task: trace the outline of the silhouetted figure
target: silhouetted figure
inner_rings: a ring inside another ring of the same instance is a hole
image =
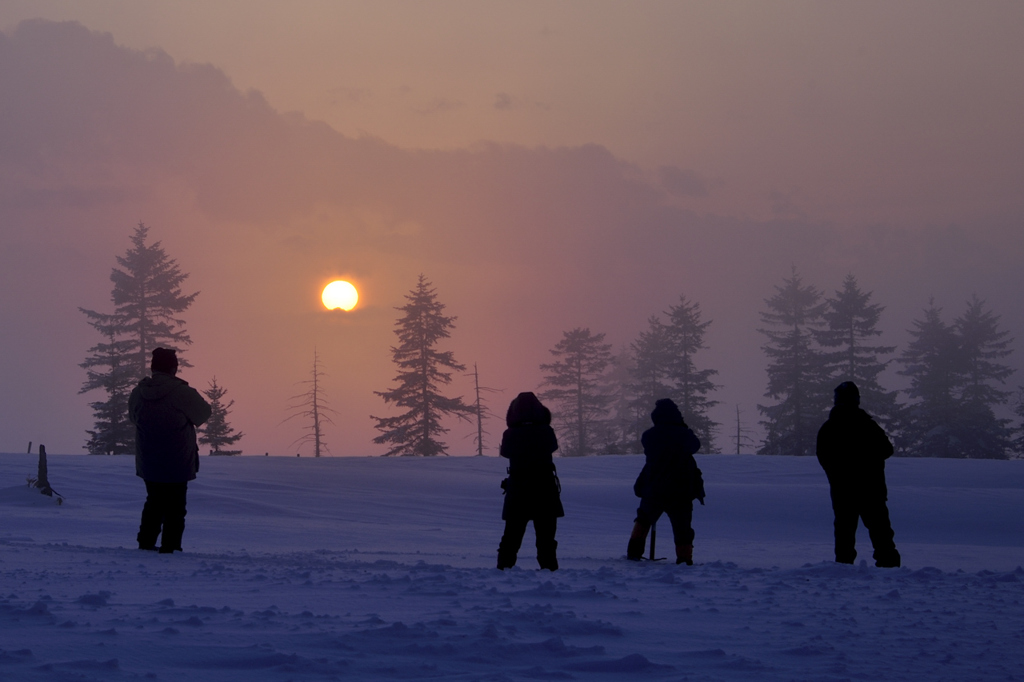
[[[641,440],[644,450],[646,461],[634,485],[634,492],[641,500],[627,549],[627,558],[638,561],[642,558],[648,532],[662,514],[666,513],[671,521],[676,551],[676,563],[692,565],[694,531],[691,526],[693,505],[692,501],[697,498],[703,505],[704,493],[702,476],[693,456],[700,447],[700,441],[686,424],[678,408],[671,399],[662,399],[657,401],[651,416],[654,426],[643,433]]]
[[[532,392],[522,392],[510,403],[506,418],[507,428],[502,438],[499,454],[509,460],[508,476],[502,483],[505,495],[502,517],[505,522],[505,530],[498,549],[497,569],[514,567],[528,522],[533,521],[536,537],[537,559],[541,569],[558,570],[555,535],[558,517],[565,516],[560,499],[560,487],[552,457],[559,445],[551,425],[551,413]]]
[[[880,426],[860,407],[859,389],[852,381],[840,383],[834,392],[835,405],[817,435],[817,457],[829,480],[834,517],[835,562],[853,564],[856,558],[855,537],[859,517],[867,529],[874,549],[874,557],[877,567],[900,567],[901,559],[893,540],[894,536],[886,503],[885,460],[893,454],[893,446]]]
[[[178,362],[174,350],[158,348],[153,351],[151,364],[152,376],[142,379],[129,397],[129,417],[136,430],[136,474],[145,480],[147,496],[137,537],[140,549],[155,550],[158,536],[162,533],[160,553],[180,552],[186,512],[187,482],[196,478],[199,465],[198,448],[195,429],[211,416],[211,407],[196,390],[183,380],[176,377]]]

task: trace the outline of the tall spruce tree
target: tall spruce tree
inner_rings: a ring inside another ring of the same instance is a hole
[[[611,356],[610,368],[605,374],[603,382],[603,390],[610,397],[609,408],[610,415],[604,426],[604,434],[597,436],[595,440],[602,454],[618,454],[639,452],[640,430],[642,413],[635,409],[634,402],[635,398],[632,387],[635,370],[635,359],[630,349],[624,348]]]
[[[1000,361],[1011,354],[1009,334],[999,328],[999,317],[985,308],[984,302],[975,296],[968,302],[965,312],[950,325],[942,321],[940,309],[931,300],[922,320],[915,321],[910,343],[899,359],[904,368],[899,372],[910,378],[909,396],[916,401],[907,408],[906,431],[910,456],[1004,459],[1013,448],[1011,421],[997,416],[996,411],[1007,403],[1010,393],[999,388],[1014,372]]]
[[[102,389],[105,393],[105,399],[88,403],[94,414],[94,429],[86,432],[90,435],[85,447],[90,454],[129,454],[135,451],[135,430],[128,418],[128,398],[138,379],[132,359],[130,341],[118,340],[116,335],[117,323],[113,316],[87,311],[92,326],[105,335],[106,340],[89,349],[90,356],[80,366],[86,369],[87,378],[79,393],[84,393],[96,389]]]
[[[963,456],[958,446],[957,429],[954,423],[957,418],[957,391],[962,381],[963,369],[960,365],[959,343],[955,329],[942,320],[942,311],[931,299],[922,319],[912,321],[913,328],[909,332],[911,339],[898,359],[903,368],[898,373],[910,379],[910,387],[905,391],[913,401],[905,410],[902,431],[902,454],[909,456],[958,457]]]
[[[776,294],[766,301],[767,311],[760,313],[766,328],[758,330],[767,337],[767,343],[762,347],[769,359],[767,396],[777,403],[767,406],[757,405],[765,420],[761,422],[767,433],[759,454],[776,455],[815,455],[816,434],[831,405],[831,390],[826,362],[815,338],[822,331],[825,308],[820,291],[811,285],[805,285],[794,267],[791,276],[783,281],[783,286],[776,286]]]
[[[557,408],[553,410],[556,418],[566,429],[560,450],[564,456],[581,456],[595,453],[600,447],[599,439],[604,432],[608,408],[613,398],[606,389],[605,375],[612,361],[611,344],[604,344],[605,333],[594,334],[587,328],[577,328],[563,333],[563,337],[550,351],[556,360],[539,366],[546,374],[543,384],[552,387],[541,394],[542,399],[552,401]]]
[[[648,328],[640,333],[630,346],[631,362],[630,367],[631,371],[630,382],[627,387],[629,396],[628,411],[624,412],[621,418],[629,423],[630,447],[627,451],[634,452],[642,452],[641,440],[642,432],[651,426],[649,415],[658,399],[669,397],[673,393],[668,378],[671,361],[668,330],[658,315],[648,318]]]
[[[1012,448],[1012,435],[1011,420],[996,416],[995,411],[1006,404],[1011,394],[1000,388],[1015,371],[1000,361],[1012,353],[1010,332],[1000,329],[999,317],[985,307],[985,302],[973,295],[964,313],[954,321],[954,328],[958,337],[963,375],[959,405],[963,447],[966,457],[1005,459]]]
[[[674,399],[688,424],[701,441],[701,450],[705,453],[715,452],[714,439],[718,424],[709,417],[709,410],[720,403],[708,396],[718,388],[713,379],[719,372],[713,369],[698,369],[694,357],[701,350],[706,348],[704,336],[712,320],[703,321],[700,305],[681,296],[678,304],[671,307],[667,314],[668,320],[666,327],[669,354],[668,363],[668,380],[672,386],[670,396]]]
[[[94,412],[94,429],[90,431],[86,447],[91,454],[131,454],[134,450],[134,432],[126,417],[128,395],[135,383],[148,374],[149,353],[160,345],[180,351],[191,342],[180,315],[190,307],[198,293],[182,294],[181,287],[188,275],[182,272],[175,260],[168,257],[159,241],[147,244],[149,228],[140,222],[130,240],[132,245],[124,255],[115,257],[118,264],[111,272],[113,313],[106,313],[80,308],[90,324],[102,335],[104,341],[89,349],[89,355],[81,365],[88,373],[80,393],[102,388],[106,393],[106,400],[89,403]],[[180,358],[182,366],[190,366],[185,358]]]
[[[442,425],[442,418],[452,416],[467,420],[474,409],[464,403],[462,397],[449,397],[442,394],[441,389],[451,383],[452,373],[444,370],[464,371],[466,367],[456,362],[452,351],[441,351],[436,348],[438,342],[449,337],[456,317],[443,315],[445,306],[439,302],[430,282],[421,274],[416,286],[406,297],[408,303],[395,309],[404,313],[397,322],[395,331],[400,345],[391,348],[394,363],[399,367],[394,389],[375,393],[383,398],[386,404],[392,403],[406,411],[395,417],[370,417],[378,422],[374,427],[383,433],[374,439],[374,443],[388,445],[389,449],[384,455],[426,456],[447,455],[446,445],[438,439],[450,430]]]
[[[219,385],[215,376],[211,381],[208,389],[203,391],[204,395],[209,399],[211,408],[211,415],[202,428],[198,439],[199,443],[210,446],[210,455],[223,455],[227,456],[240,455],[242,451],[226,449],[241,439],[244,434],[235,430],[228,422],[228,416],[231,408],[234,404],[234,400],[224,401],[226,389]]]
[[[850,274],[844,280],[842,289],[836,291],[834,296],[826,299],[827,306],[823,314],[828,327],[817,334],[820,345],[830,350],[824,356],[833,387],[844,381],[853,381],[859,388],[862,406],[890,431],[897,426],[899,413],[896,391],[887,391],[880,384],[878,378],[891,361],[879,357],[894,353],[896,346],[872,345],[871,341],[883,333],[877,328],[884,307],[871,301],[872,293],[861,290],[854,275]]]
[[[1019,386],[1014,395],[1012,405],[1014,414],[1018,421],[1014,434],[1012,445],[1013,451],[1017,458],[1024,458],[1024,386]]]

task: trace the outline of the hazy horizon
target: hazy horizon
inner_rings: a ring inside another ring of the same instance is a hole
[[[327,393],[341,414],[326,436],[334,455],[379,454],[369,416],[389,413],[373,392],[391,386],[394,308],[423,272],[457,321],[449,347],[470,368],[476,361],[497,415],[518,391],[539,389],[541,363],[564,331],[580,325],[605,334],[619,350],[684,293],[713,321],[700,364],[720,370],[719,445],[725,452],[736,404],[753,428],[766,385],[758,311],[792,268],[830,296],[850,273],[885,307],[882,342],[900,346],[932,296],[951,321],[973,294],[985,299],[1017,341],[1009,365],[1024,368],[1019,347],[1024,331],[1015,303],[1024,282],[1024,131],[1018,121],[1024,102],[1024,7],[1010,3],[923,3],[828,5],[814,3],[648,4],[632,15],[616,3],[527,5],[306,3],[290,13],[271,4],[161,4],[12,2],[0,7],[0,188],[1,451],[23,452],[29,439],[53,452],[81,452],[97,394],[79,395],[86,352],[98,339],[77,308],[109,310],[110,271],[140,219],[189,276],[183,290],[201,292],[186,318],[193,343],[184,377],[200,389],[214,376],[228,391],[245,453],[288,454],[299,428],[280,423],[318,348],[329,376]],[[361,304],[353,313],[324,312],[319,291],[331,278],[349,278],[360,288]],[[474,427],[455,425],[447,440],[453,454],[470,454]],[[489,423],[491,453],[503,426],[497,418]],[[462,376],[452,391],[469,396],[472,381]]]

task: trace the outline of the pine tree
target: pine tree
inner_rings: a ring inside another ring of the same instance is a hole
[[[96,389],[103,389],[106,395],[105,400],[88,403],[94,413],[94,430],[86,430],[90,437],[86,444],[87,451],[91,454],[133,454],[135,446],[135,430],[128,418],[128,398],[138,379],[128,357],[131,351],[131,342],[116,339],[116,320],[111,316],[88,311],[91,325],[106,336],[106,341],[98,344],[89,349],[90,356],[80,366],[87,370],[87,378],[79,393],[84,393]]]
[[[804,284],[794,268],[791,277],[784,280],[783,286],[776,286],[776,294],[765,301],[769,309],[761,314],[762,322],[769,327],[759,330],[769,341],[762,347],[769,359],[767,397],[777,400],[775,404],[767,406],[757,405],[765,420],[760,423],[766,428],[766,438],[758,454],[779,455],[814,455],[816,434],[832,403],[827,368],[815,338],[822,328],[825,304],[821,302],[822,295],[814,286]]]
[[[225,404],[223,400],[227,390],[218,385],[215,377],[211,380],[209,388],[203,391],[204,395],[209,399],[211,408],[211,416],[203,426],[198,440],[200,444],[209,445],[211,449],[210,455],[240,455],[242,450],[229,450],[225,448],[235,444],[244,434],[236,431],[229,423],[227,418],[231,408],[234,404],[234,400],[230,400]]]
[[[558,408],[552,411],[567,430],[561,449],[563,456],[581,456],[594,453],[598,448],[597,441],[602,432],[608,408],[612,398],[604,388],[605,373],[611,362],[611,344],[604,344],[604,333],[594,334],[587,328],[578,328],[563,333],[563,337],[550,352],[555,358],[554,362],[540,365],[540,369],[547,373],[543,384],[554,387],[541,393],[541,399],[552,401]]]
[[[632,385],[636,371],[634,355],[626,348],[611,356],[610,369],[605,373],[601,388],[609,397],[610,417],[605,421],[603,433],[594,437],[601,454],[615,454],[639,452],[640,435],[645,427],[643,420],[644,415],[643,410],[636,409]]]
[[[871,302],[872,293],[861,291],[855,277],[851,274],[844,280],[842,289],[836,291],[834,297],[826,299],[827,307],[823,315],[828,326],[817,337],[821,346],[836,350],[826,353],[825,358],[833,387],[845,381],[853,381],[859,388],[862,406],[890,431],[898,424],[899,409],[896,391],[886,391],[877,379],[891,361],[882,361],[879,356],[893,354],[895,346],[871,345],[870,340],[883,334],[877,327],[884,307]]]
[[[959,405],[963,447],[966,457],[1005,459],[1012,446],[1010,420],[997,417],[994,411],[1007,403],[1010,393],[997,387],[1004,384],[1015,371],[999,361],[1011,354],[1009,332],[999,329],[999,316],[986,309],[983,301],[974,295],[967,303],[967,310],[953,322],[962,356],[963,385],[960,394]]]
[[[669,397],[673,393],[668,378],[672,359],[668,329],[658,316],[651,316],[648,320],[648,328],[640,334],[630,346],[632,359],[631,366],[631,380],[628,386],[629,396],[628,411],[623,418],[630,421],[631,448],[627,451],[642,452],[641,440],[642,432],[651,426],[649,415],[658,399]]]
[[[986,309],[983,301],[974,296],[968,303],[966,311],[949,326],[942,321],[940,309],[930,302],[923,320],[914,322],[915,329],[910,332],[912,340],[899,360],[905,367],[900,373],[911,378],[908,394],[917,401],[907,409],[908,418],[906,430],[911,456],[1004,459],[1013,447],[1010,420],[997,417],[994,410],[1006,403],[1010,394],[993,384],[1004,384],[1014,371],[998,361],[1011,354],[1008,332],[999,329],[999,317]]]
[[[909,332],[911,339],[898,360],[904,367],[897,373],[910,378],[910,387],[905,391],[915,402],[906,407],[903,430],[903,454],[910,456],[961,457],[955,422],[958,416],[956,391],[962,382],[963,369],[958,347],[959,343],[955,329],[942,320],[942,311],[931,299],[922,320],[915,320]]]
[[[289,410],[291,414],[283,422],[298,418],[309,420],[303,428],[306,433],[291,443],[300,446],[311,442],[314,447],[314,457],[320,458],[324,452],[330,453],[325,437],[324,430],[327,424],[334,425],[330,415],[337,413],[330,405],[323,388],[321,380],[328,375],[323,371],[316,348],[314,351],[314,359],[310,372],[310,378],[298,383],[308,387],[306,391],[290,398]]]
[[[140,222],[131,238],[131,246],[125,254],[115,258],[120,267],[111,272],[113,313],[109,314],[81,308],[90,323],[106,340],[90,348],[88,357],[80,366],[87,370],[87,378],[80,393],[102,388],[107,394],[106,400],[91,403],[95,426],[85,447],[93,454],[127,454],[134,451],[134,432],[126,418],[127,398],[133,385],[148,374],[149,352],[161,345],[179,351],[191,343],[180,315],[191,306],[198,293],[183,294],[180,287],[188,276],[164,251],[160,242],[146,244],[149,228]],[[182,366],[189,367],[189,363],[178,355]]]
[[[718,424],[711,419],[708,412],[720,402],[707,397],[719,387],[712,381],[719,371],[711,369],[698,369],[693,358],[699,350],[705,349],[704,336],[712,321],[703,321],[700,305],[681,296],[678,304],[669,308],[666,330],[669,354],[668,379],[672,386],[670,395],[675,401],[687,423],[701,441],[701,451],[705,453],[715,452],[714,439]]]
[[[398,368],[395,389],[375,393],[383,398],[386,404],[392,403],[407,411],[395,417],[370,417],[378,422],[374,427],[383,433],[374,439],[374,443],[390,445],[386,455],[425,456],[447,455],[446,445],[438,439],[449,430],[440,423],[443,417],[451,415],[466,420],[473,410],[459,397],[447,397],[441,393],[442,387],[451,384],[451,373],[445,370],[465,371],[465,367],[456,362],[452,351],[440,351],[435,348],[439,341],[449,337],[456,317],[443,315],[445,306],[438,301],[430,282],[421,274],[417,285],[406,297],[408,304],[395,308],[404,314],[397,322],[395,332],[399,339],[399,345],[391,349],[394,361]]]
[[[1014,414],[1018,420],[1018,423],[1012,443],[1012,449],[1018,458],[1024,458],[1024,386],[1019,386],[1013,398],[1013,410]]]

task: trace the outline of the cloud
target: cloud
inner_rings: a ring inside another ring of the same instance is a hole
[[[466,105],[461,101],[440,97],[432,100],[424,106],[414,107],[413,111],[418,114],[423,115],[432,115],[440,113],[446,113],[463,108]]]
[[[660,167],[658,173],[661,184],[670,194],[680,197],[705,197],[709,194],[708,182],[699,174],[691,170],[682,169],[678,167],[669,165]]]
[[[513,108],[511,96],[504,92],[495,94],[494,108],[500,110],[507,111]]]

